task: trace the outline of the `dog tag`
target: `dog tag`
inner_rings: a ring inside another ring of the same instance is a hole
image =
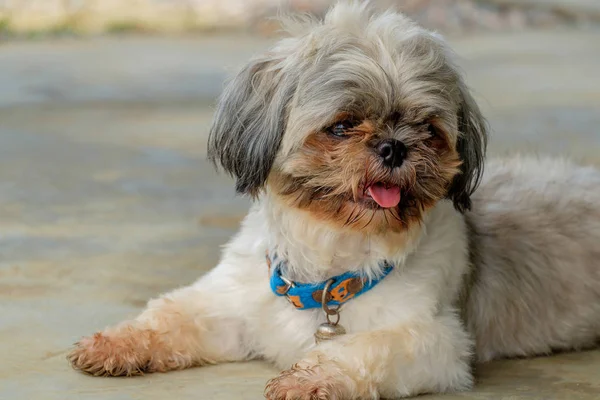
[[[345,334],[346,332],[345,328],[338,324],[333,324],[328,322],[320,325],[317,329],[314,335],[316,344],[326,341],[330,340],[338,336]]]
[[[326,316],[327,322],[320,325],[317,329],[314,335],[316,344],[333,339],[338,336],[345,334],[346,330],[343,326],[339,325],[341,305],[334,306],[332,307],[327,305],[327,297],[330,286],[333,282],[331,278],[326,284],[322,292],[321,297],[322,308]],[[332,321],[332,316],[336,316],[335,321]]]

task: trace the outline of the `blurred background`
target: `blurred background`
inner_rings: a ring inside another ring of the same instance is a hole
[[[145,33],[198,33],[234,31],[273,34],[278,24],[269,18],[282,12],[298,12],[322,15],[335,0],[0,0],[0,26],[4,34],[42,35],[47,34],[114,33],[138,32]],[[430,28],[451,32],[472,32],[479,29],[496,31],[506,29],[522,29],[530,27],[553,27],[561,25],[590,25],[596,23],[600,15],[600,9],[596,0],[374,0],[370,2],[383,8],[397,7]]]
[[[282,12],[305,12],[323,15],[331,0],[0,0],[0,355],[0,399],[260,399],[264,382],[277,371],[260,362],[219,366],[131,379],[93,379],[71,371],[64,357],[70,345],[80,337],[137,314],[149,298],[192,281],[217,263],[220,246],[235,232],[249,201],[235,196],[231,181],[206,162],[205,146],[215,101],[226,79],[253,54],[264,50],[280,36],[279,26],[272,17]],[[468,81],[492,127],[490,156],[523,153],[564,155],[585,163],[600,163],[600,0],[374,0],[377,6],[399,8],[426,26],[444,33],[458,53]],[[555,398],[599,399],[600,395],[600,356],[597,351],[546,358],[492,363],[479,371],[480,384],[474,393],[443,397],[480,399]]]

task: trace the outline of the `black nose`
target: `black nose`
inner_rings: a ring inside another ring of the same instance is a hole
[[[379,143],[377,147],[377,151],[386,166],[393,168],[401,166],[406,156],[407,149],[405,145],[401,141],[394,139],[386,139]]]

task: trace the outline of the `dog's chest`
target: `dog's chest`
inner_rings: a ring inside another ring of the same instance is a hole
[[[345,303],[339,314],[339,323],[346,331],[346,335],[394,327],[404,323],[413,323],[423,316],[429,314],[435,306],[435,296],[428,295],[430,288],[420,284],[417,278],[401,271],[394,271],[375,287],[366,293]],[[315,333],[321,324],[327,321],[324,311],[319,309],[298,310],[284,298],[268,293],[265,298],[266,306],[257,312],[262,314],[254,326],[255,338],[264,357],[282,366],[288,366],[296,362],[315,346]]]
[[[420,238],[411,252],[402,258],[392,259],[394,270],[374,288],[344,303],[340,313],[339,323],[344,327],[348,335],[361,332],[395,328],[399,326],[410,326],[431,318],[443,307],[451,307],[460,286],[463,273],[467,265],[467,252],[463,221],[451,208],[451,204],[441,204],[433,210]],[[256,252],[244,271],[254,276],[253,284],[244,286],[248,291],[240,307],[246,312],[252,348],[258,349],[258,354],[284,367],[296,362],[315,346],[314,334],[320,324],[326,322],[326,316],[320,308],[298,310],[283,297],[278,296],[270,290],[268,269],[264,254],[274,243],[270,240],[256,240],[256,231],[263,231],[265,239],[274,237],[269,229],[247,230],[240,238],[240,244],[255,243]],[[317,273],[306,281],[315,282],[332,277],[326,273],[330,268],[320,270],[328,261],[309,263],[293,262],[297,272]],[[303,236],[287,235],[287,240],[294,240]],[[322,248],[332,249],[329,243],[323,243]],[[369,258],[375,262],[380,256]],[[293,256],[293,260],[304,258]],[[240,249],[249,247],[240,245]],[[263,229],[269,226],[261,225]]]

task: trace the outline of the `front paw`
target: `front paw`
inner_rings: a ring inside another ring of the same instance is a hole
[[[357,398],[356,391],[356,386],[352,379],[334,363],[330,361],[315,363],[300,363],[295,365],[290,369],[281,373],[279,376],[272,379],[268,382],[265,391],[265,397],[269,400],[351,400]]]
[[[113,332],[100,332],[88,337],[82,338],[66,357],[74,368],[95,376],[126,376],[139,375],[147,370],[150,359],[150,350],[153,339],[153,332],[129,327]]]

